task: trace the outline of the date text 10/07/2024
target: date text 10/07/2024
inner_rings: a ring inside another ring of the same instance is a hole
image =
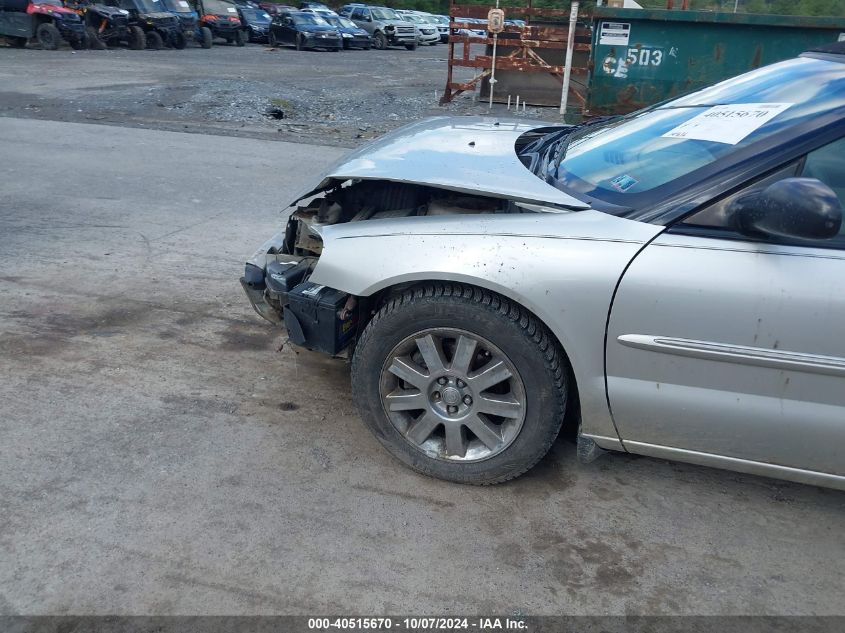
[[[523,631],[527,630],[527,624],[524,620],[518,619],[495,617],[477,617],[473,618],[459,617],[414,617],[400,618],[378,617],[345,617],[329,618],[308,618],[308,629],[316,631],[343,630],[440,630],[504,630]]]

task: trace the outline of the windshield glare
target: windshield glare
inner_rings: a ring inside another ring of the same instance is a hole
[[[358,29],[357,25],[349,19],[342,17],[327,17],[326,20],[333,26],[349,29]]]
[[[558,167],[553,162],[549,167],[550,180],[562,189],[585,194],[613,204],[626,205],[632,196],[646,192],[684,176],[788,127],[808,120],[845,102],[845,65],[811,58],[799,58],[762,68],[672,101],[593,127],[585,127],[561,143],[565,148]]]
[[[313,14],[304,14],[293,17],[295,24],[304,26],[311,25],[315,25],[328,26],[328,23],[322,18]]]
[[[161,0],[162,5],[165,10],[173,12],[182,13],[190,12],[191,10],[190,6],[186,0]]]
[[[398,13],[391,9],[387,8],[372,8],[371,11],[373,18],[379,20],[402,20]]]
[[[269,14],[264,11],[260,9],[248,8],[241,8],[241,11],[244,17],[251,20],[255,22],[270,22],[271,20]]]

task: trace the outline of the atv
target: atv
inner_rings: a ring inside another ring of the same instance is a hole
[[[125,42],[131,49],[138,50],[146,48],[146,39],[144,31],[139,26],[129,26],[129,14],[128,10],[102,4],[91,4],[89,0],[65,0],[66,6],[81,15],[85,25],[89,48],[96,50],[103,50],[110,46],[115,46]]]
[[[186,0],[161,0],[165,9],[177,16],[183,32],[187,40],[192,40],[199,44],[202,48],[211,48],[213,39],[212,31],[206,26],[200,26],[198,12],[194,11]]]
[[[221,38],[240,47],[246,45],[247,35],[243,30],[236,6],[232,3],[224,0],[196,0],[196,7],[200,17],[200,23],[212,32],[213,37]]]
[[[107,0],[107,4],[128,11],[128,23],[130,27],[136,27],[142,30],[145,36],[146,48],[158,50],[166,45],[181,49],[185,48],[187,41],[176,16],[172,13],[165,10],[160,0]]]
[[[0,35],[4,36],[12,46],[22,48],[34,37],[43,50],[56,50],[63,40],[68,42],[73,49],[87,49],[88,41],[83,21],[77,13],[64,7],[60,0],[39,0],[35,2],[28,0],[1,0],[0,5]]]

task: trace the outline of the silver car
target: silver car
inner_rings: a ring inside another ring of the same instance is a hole
[[[249,260],[241,283],[259,314],[285,328],[292,343],[351,360],[353,392],[362,420],[393,455],[418,472],[456,482],[488,485],[517,477],[540,461],[563,428],[577,437],[579,458],[588,462],[605,450],[635,453],[845,489],[845,246],[841,206],[845,198],[845,43],[754,71],[684,97],[630,115],[573,126],[489,118],[434,118],[402,128],[342,159],[294,201],[286,226]]]

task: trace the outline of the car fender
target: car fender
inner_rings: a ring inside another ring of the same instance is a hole
[[[613,294],[624,269],[644,245],[662,231],[661,226],[626,220],[594,210],[567,213],[470,216],[422,217],[340,224],[322,227],[323,251],[310,280],[364,298],[399,284],[428,281],[451,281],[473,285],[501,294],[533,312],[556,336],[570,360],[578,387],[582,414],[582,433],[594,438],[602,447],[622,450],[607,404],[604,368],[605,329]]]

